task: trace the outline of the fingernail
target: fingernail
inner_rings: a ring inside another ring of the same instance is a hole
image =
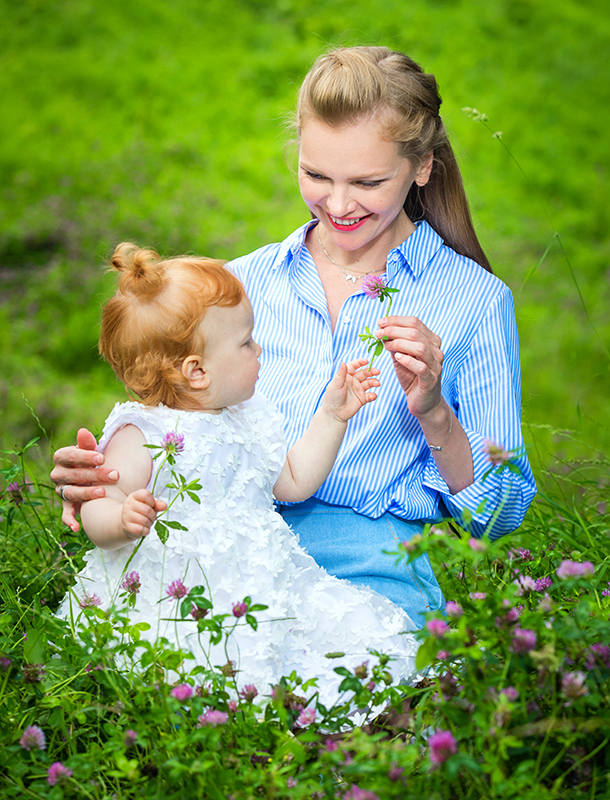
[[[100,498],[104,497],[105,493],[102,489],[98,488],[96,489],[94,489],[94,493],[93,493],[95,498]]]
[[[93,460],[95,465],[100,465],[103,463],[104,459],[102,455],[100,454],[96,454],[98,455],[95,455]]]
[[[115,470],[111,470],[108,474],[108,479],[112,481],[114,481],[118,479],[118,472]]]

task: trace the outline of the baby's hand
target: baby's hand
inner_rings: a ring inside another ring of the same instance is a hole
[[[371,370],[362,368],[368,364],[368,359],[362,358],[341,365],[337,374],[328,385],[323,399],[322,408],[326,413],[340,421],[345,422],[355,415],[365,404],[376,400],[377,396],[374,392],[370,392],[366,390],[381,384],[375,376],[381,373],[376,367]]]
[[[135,540],[148,535],[151,526],[154,522],[158,513],[164,511],[168,505],[163,501],[155,499],[151,492],[145,489],[140,489],[128,495],[122,506],[121,521],[123,533],[129,540]]]

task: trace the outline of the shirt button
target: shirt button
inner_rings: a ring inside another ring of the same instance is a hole
[[[343,323],[346,324],[351,322],[351,318],[348,316],[344,316],[343,319]]]

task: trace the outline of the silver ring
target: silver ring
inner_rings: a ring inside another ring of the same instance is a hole
[[[72,502],[65,496],[64,492],[68,485],[61,485],[59,488],[59,493],[62,500],[62,501],[67,502]]]

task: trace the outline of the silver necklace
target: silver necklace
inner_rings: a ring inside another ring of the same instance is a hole
[[[325,255],[329,261],[340,269],[345,276],[345,281],[351,280],[354,285],[357,280],[374,273],[382,271],[385,271],[386,267],[378,268],[365,272],[358,273],[357,271],[355,275],[349,272],[341,265],[336,262],[330,255],[322,243],[319,231],[319,223],[316,227],[318,241]]]

